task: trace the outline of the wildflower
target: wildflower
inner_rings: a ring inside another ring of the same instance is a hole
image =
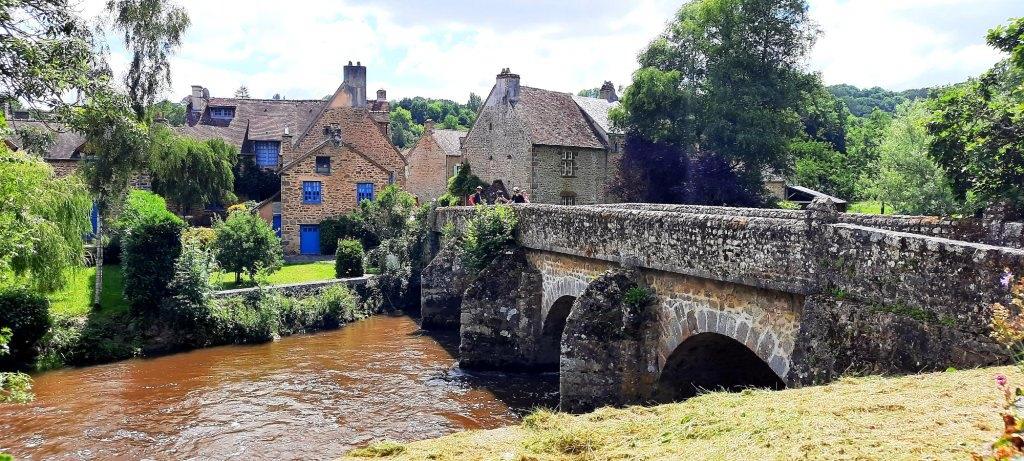
[[[995,380],[998,386],[1001,387],[1007,386],[1006,385],[1008,381],[1007,377],[1003,374],[1000,373],[995,376]]]
[[[1000,279],[1000,285],[1005,289],[1009,289],[1013,278],[1013,275],[1009,268],[1005,268],[1003,273]]]

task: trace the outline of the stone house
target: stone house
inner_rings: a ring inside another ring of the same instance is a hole
[[[7,119],[8,125],[14,135],[5,140],[11,150],[19,150],[26,147],[26,139],[22,139],[24,133],[33,133],[48,136],[52,142],[41,154],[43,159],[52,166],[57,177],[63,177],[75,173],[79,168],[83,155],[85,144],[85,138],[80,134],[61,124],[32,119],[28,112],[18,112],[8,113]]]
[[[406,159],[408,163],[406,176],[407,180],[407,190],[424,202],[440,197],[446,193],[448,179],[456,173],[461,161],[460,142],[466,136],[466,132],[455,130],[435,128],[435,123],[429,119],[425,124],[423,133],[414,146],[407,152]]]
[[[472,127],[462,142],[463,158],[483,180],[489,183],[500,181],[510,190],[515,187],[524,188],[533,202],[570,205],[602,203],[612,201],[605,190],[621,153],[623,134],[612,127],[608,118],[608,112],[618,104],[614,86],[606,81],[600,91],[600,98],[585,97],[520,85],[520,76],[505,69],[496,78],[496,83],[492,88]]]
[[[187,123],[179,132],[200,139],[221,138],[237,146],[243,156],[252,156],[259,167],[278,171],[281,177],[281,191],[257,205],[257,213],[273,225],[282,239],[286,254],[320,254],[319,225],[322,220],[353,211],[361,200],[374,198],[381,189],[392,183],[405,184],[405,159],[391,143],[389,135],[389,104],[384,90],[377,91],[375,100],[368,101],[366,95],[366,66],[350,63],[344,67],[342,83],[331,97],[321,100],[289,100],[210,97],[209,91],[201,86],[193,86],[192,94],[187,99]]]

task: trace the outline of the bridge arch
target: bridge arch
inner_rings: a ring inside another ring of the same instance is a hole
[[[745,345],[730,337],[717,333],[706,332],[693,335],[682,342],[669,356],[658,378],[653,396],[656,401],[663,402],[679,401],[696,395],[703,390],[719,390],[736,391],[745,388],[757,388],[780,389],[785,387],[784,382],[767,363]]]
[[[556,300],[547,310],[542,321],[541,333],[538,344],[538,360],[541,364],[558,366],[561,350],[561,341],[568,317],[577,297],[569,295],[563,295]]]

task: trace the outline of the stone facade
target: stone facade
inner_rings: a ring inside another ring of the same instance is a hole
[[[542,367],[550,362],[551,336],[560,337],[563,404],[568,408],[588,408],[602,403],[625,404],[672,397],[663,387],[678,384],[679,379],[723,380],[729,386],[749,382],[771,387],[826,382],[850,370],[874,373],[905,373],[1006,363],[1010,354],[988,338],[992,304],[1007,295],[998,282],[1004,270],[1024,274],[1024,250],[846,223],[852,219],[817,201],[805,211],[722,209],[714,207],[648,206],[602,206],[567,208],[533,204],[513,207],[520,219],[516,234],[520,258],[497,261],[485,270],[466,293],[462,308],[462,351],[470,353],[469,364],[488,367]],[[956,223],[897,216],[878,224],[936,234],[989,236],[1011,236],[1016,223]],[[620,291],[643,285],[655,295],[644,312],[625,310]],[[465,208],[440,209],[433,225],[438,229],[450,222],[460,226],[472,211]],[[604,331],[612,336],[594,336],[591,323],[617,316],[638,320]],[[701,374],[694,365],[718,369]],[[739,366],[721,368],[732,360]]]
[[[425,329],[433,329],[446,330],[459,328],[463,295],[476,276],[462,264],[462,257],[458,247],[453,245],[449,245],[442,249],[432,261],[422,270],[420,298],[421,327]]]
[[[558,204],[588,204],[603,203],[610,200],[605,191],[614,164],[613,157],[621,145],[621,133],[613,132],[606,115],[617,102],[614,92],[606,94],[609,100],[577,97],[569,94],[521,86],[519,77],[506,69],[499,75],[473,126],[462,144],[463,158],[480,178],[489,184],[500,180],[508,190],[518,187],[526,190],[532,202]],[[563,166],[563,160],[570,162],[568,170]],[[562,157],[567,151],[572,157]]]
[[[459,140],[466,135],[460,131],[435,129],[434,122],[428,120],[423,133],[417,142],[406,156],[408,165],[407,172],[407,191],[419,198],[422,204],[446,194],[448,180],[453,174],[455,165],[462,161],[459,151]]]

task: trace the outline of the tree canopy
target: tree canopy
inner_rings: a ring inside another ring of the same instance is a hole
[[[895,112],[897,107],[904,102],[928,98],[929,88],[914,89],[897,92],[877,87],[863,89],[847,84],[840,84],[827,87],[830,93],[841,100],[852,114],[858,117],[865,117],[877,109],[891,114]]]
[[[154,127],[151,158],[149,166],[153,181],[153,190],[181,206],[183,214],[193,208],[218,203],[232,202],[235,198],[232,192],[235,180],[233,170],[238,158],[237,148],[220,139],[201,141],[188,137],[178,136],[167,127]]]

